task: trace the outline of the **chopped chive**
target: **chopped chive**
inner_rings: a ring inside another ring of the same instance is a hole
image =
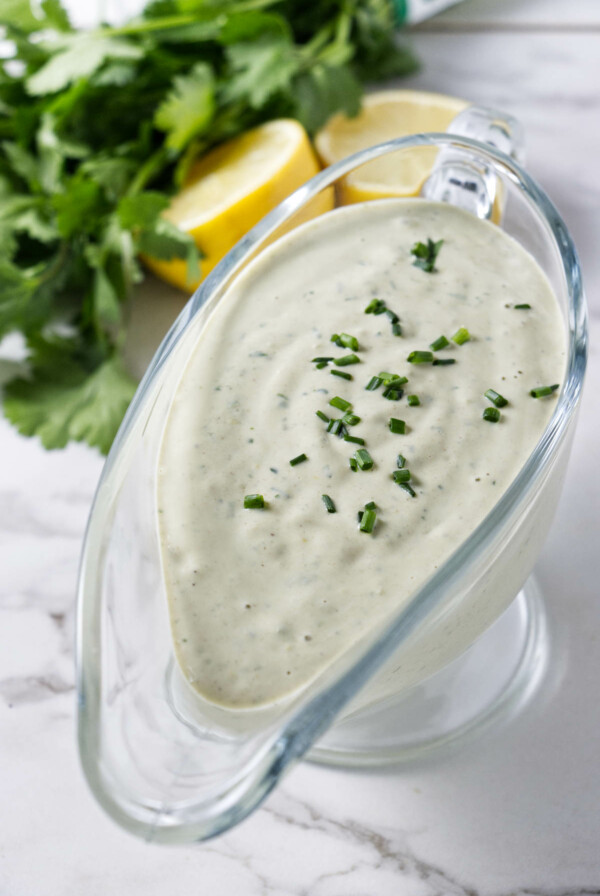
[[[488,389],[483,395],[490,401],[498,408],[505,407],[508,403],[507,399],[492,389]]]
[[[339,338],[338,345],[351,349],[353,351],[359,351],[359,343],[357,338],[349,334],[345,333],[340,333]]]
[[[354,456],[361,470],[365,471],[372,470],[374,463],[368,451],[364,448],[360,448],[355,452]]]
[[[392,373],[385,371],[379,372],[379,377],[383,379],[383,381],[386,386],[391,385],[402,385],[408,382],[408,377],[402,376]]]
[[[398,453],[397,458],[397,465],[398,469],[402,469],[404,468],[406,464],[406,460],[404,456]]]
[[[338,396],[334,396],[329,402],[330,405],[344,412],[348,411],[352,409],[352,403]]]
[[[363,516],[364,515],[364,511],[361,510],[357,512],[357,520],[358,524],[360,524]]]
[[[468,329],[464,327],[460,327],[453,335],[451,338],[456,344],[461,345],[465,343],[471,339]]]
[[[530,304],[526,303],[521,303],[523,304],[516,304],[512,307],[517,310],[530,310],[532,306]]]
[[[405,434],[406,428],[405,421],[392,417],[389,421],[389,428],[392,433],[397,434]]]
[[[265,506],[265,501],[263,495],[259,494],[252,494],[244,496],[244,509],[263,509]]]
[[[431,273],[436,270],[435,265],[436,260],[444,241],[442,240],[435,242],[428,238],[426,243],[420,242],[416,242],[411,249],[411,254],[415,256],[413,265],[418,267],[427,273]]]
[[[332,356],[319,356],[312,359],[312,363],[322,363],[326,364],[329,362],[334,360]]]
[[[354,364],[360,363],[360,359],[357,355],[353,354],[348,355],[338,358],[334,359],[334,364],[337,366],[346,366]]]
[[[349,459],[349,463],[350,469],[355,473],[358,469],[358,464],[355,458],[354,457],[350,457]]]
[[[373,501],[369,501],[371,502],[366,503],[364,507],[365,507],[365,510],[376,510],[377,508],[377,504]]]
[[[382,377],[375,376],[370,379],[365,389],[369,391],[374,391],[382,385],[383,381]]]
[[[392,334],[395,336],[402,336],[402,328],[400,323],[394,323],[392,326]]]
[[[540,398],[549,396],[559,388],[559,384],[553,384],[555,385],[533,388],[535,389],[530,390],[530,395],[535,398]]]
[[[386,315],[391,322],[393,324],[398,323],[399,319],[399,317],[395,312],[390,309],[386,309],[385,312]]]
[[[331,419],[327,427],[327,431],[335,435],[343,435],[344,427],[341,420],[337,419]]]
[[[365,440],[360,437],[351,436],[349,433],[344,436],[344,441],[352,443],[361,445],[365,446]]]
[[[420,406],[420,400],[417,394],[412,394],[407,396],[407,401],[409,406]]]
[[[393,472],[392,477],[397,484],[407,483],[411,478],[411,472],[407,469],[400,469]]]
[[[432,351],[419,351],[417,350],[410,353],[407,359],[409,363],[417,364],[426,363],[431,363],[435,360]]]
[[[400,487],[411,495],[411,497],[416,497],[416,493],[409,483],[399,483]]]
[[[348,426],[352,426],[356,425],[361,422],[361,418],[354,414],[350,413],[346,413],[342,419],[343,423]]]
[[[335,505],[332,499],[328,495],[324,494],[321,497],[324,504],[328,513],[335,513],[336,511]]]
[[[330,341],[336,344],[337,345],[339,344],[338,341],[340,338],[339,334],[335,333],[331,335]]]
[[[435,352],[440,350],[446,347],[450,344],[448,339],[443,335],[440,336],[430,344],[430,348]]]
[[[447,358],[441,359],[438,358],[433,360],[433,366],[446,366],[451,365],[456,363],[456,359]]]
[[[369,303],[365,309],[365,313],[368,314],[372,313],[375,314],[380,314],[384,312],[386,308],[386,305],[384,301],[377,298],[373,298]]]
[[[328,362],[326,361],[321,361],[315,364],[316,369],[322,369],[328,366]]]
[[[331,422],[330,421],[330,418],[323,412],[317,409],[316,414],[321,420],[322,420],[327,423]]]
[[[496,423],[500,420],[500,412],[498,408],[494,407],[488,407],[484,409],[482,416],[483,419],[489,422]]]
[[[395,401],[400,399],[403,395],[403,391],[401,388],[395,389],[390,386],[385,389],[383,393],[383,397],[389,400]]]
[[[336,369],[332,369],[330,372],[331,374],[342,378],[346,380],[352,380],[353,378],[351,374],[347,372],[341,371]]]
[[[306,454],[302,453],[289,461],[290,466],[295,466],[309,459]]]
[[[372,509],[366,509],[363,513],[359,526],[360,531],[369,534],[373,532],[377,516],[376,511]]]

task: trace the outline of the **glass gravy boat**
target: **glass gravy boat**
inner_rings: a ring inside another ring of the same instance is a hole
[[[98,801],[121,826],[150,841],[180,843],[206,839],[231,827],[257,807],[291,764],[312,749],[312,758],[346,764],[374,764],[414,755],[484,724],[505,708],[522,704],[543,667],[544,645],[543,619],[534,591],[519,594],[537,558],[557,503],[572,438],[586,361],[586,316],[579,263],[571,238],[553,203],[513,158],[519,154],[517,124],[488,111],[471,107],[454,122],[452,130],[478,134],[483,140],[452,134],[414,135],[369,148],[319,173],[262,220],[228,254],[196,291],[158,350],[134,398],[105,465],[88,523],[79,581],[78,648],[79,742],[84,773]],[[431,153],[434,167],[421,195],[459,204],[482,218],[502,219],[502,227],[532,254],[548,276],[563,311],[568,350],[566,374],[552,418],[522,470],[486,518],[384,627],[371,631],[301,691],[264,710],[228,710],[203,701],[183,679],[174,658],[158,541],[155,476],[162,431],[181,371],[211,313],[246,263],[296,221],[311,202],[361,165],[393,152],[401,160],[415,151]]]

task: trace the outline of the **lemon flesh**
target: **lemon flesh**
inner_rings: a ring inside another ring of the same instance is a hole
[[[180,229],[191,235],[202,254],[201,268],[202,277],[206,276],[232,247],[265,215],[321,169],[306,132],[295,120],[280,119],[268,122],[242,134],[210,151],[192,166],[181,191],[173,198],[164,215]],[[145,264],[164,280],[188,292],[196,288],[200,280],[188,280],[186,261],[179,259],[162,260],[145,256]],[[332,208],[334,203],[332,191],[324,191],[292,219],[289,226],[280,230],[275,236],[280,236],[284,231]]]
[[[324,165],[330,165],[360,150],[392,139],[425,132],[446,131],[454,118],[469,105],[465,100],[438,94],[407,90],[393,90],[374,93],[365,96],[361,112],[352,119],[340,113],[334,116],[316,137],[315,143],[318,154]],[[345,177],[338,187],[338,203],[345,204],[392,196],[416,196],[432,170],[437,151],[434,147],[420,147],[387,155],[365,164]]]

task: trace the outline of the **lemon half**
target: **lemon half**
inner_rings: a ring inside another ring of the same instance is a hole
[[[316,137],[315,143],[318,154],[324,165],[329,165],[365,148],[396,138],[424,132],[446,131],[453,119],[469,105],[468,101],[439,94],[408,90],[388,90],[365,95],[361,111],[354,119],[341,114],[334,115]],[[430,173],[438,150],[432,147],[420,147],[398,153],[392,153],[368,163],[353,171],[343,179],[338,188],[338,203],[345,204],[392,196],[416,196]]]
[[[173,199],[164,214],[175,225],[192,236],[202,254],[201,269],[204,278],[230,249],[266,214],[320,170],[319,162],[303,127],[294,120],[280,119],[268,122],[242,134],[208,152],[192,166],[182,189]],[[145,256],[145,264],[164,280],[188,292],[196,287],[200,281],[188,281],[186,261],[178,259],[162,260]],[[320,194],[278,232],[278,237],[287,229],[333,208],[333,194],[331,190]]]

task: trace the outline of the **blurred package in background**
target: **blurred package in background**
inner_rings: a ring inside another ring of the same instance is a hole
[[[393,0],[394,12],[398,24],[412,24],[417,23],[433,16],[445,9],[461,1],[459,0]]]

